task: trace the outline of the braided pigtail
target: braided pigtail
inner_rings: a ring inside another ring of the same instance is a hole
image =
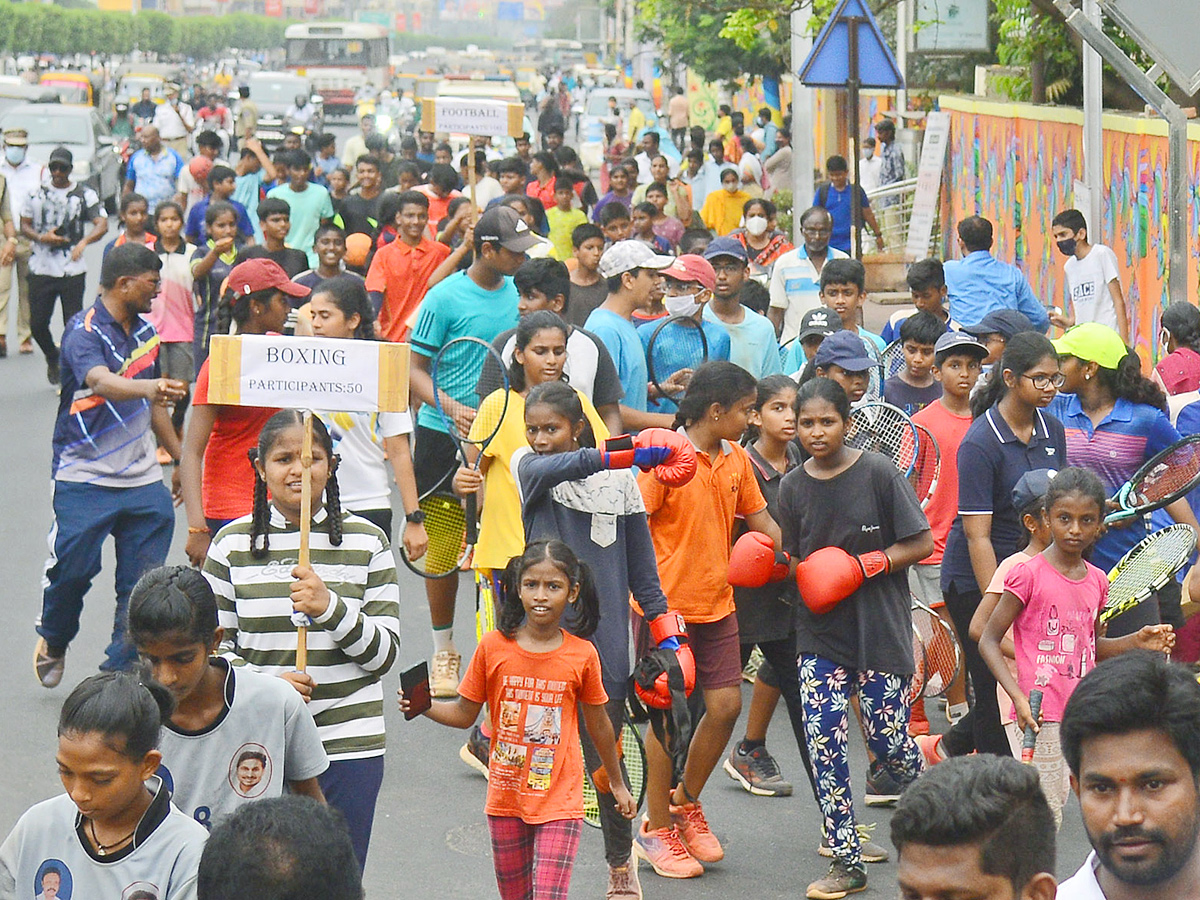
[[[269,528],[270,514],[267,485],[259,472],[256,462],[258,458],[258,448],[251,448],[248,452],[255,479],[252,520],[251,543],[251,556],[256,559],[261,559],[267,556],[269,549]],[[261,534],[262,540],[262,547],[258,548],[258,539]]]
[[[336,473],[331,465],[331,469],[325,489],[325,508],[328,519],[328,527],[330,543],[334,546],[340,546],[343,538],[343,521],[340,503],[340,491]]]

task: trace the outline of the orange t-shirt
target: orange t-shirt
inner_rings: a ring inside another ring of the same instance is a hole
[[[436,237],[438,224],[446,217],[449,204],[455,198],[461,196],[461,192],[454,190],[444,197],[439,197],[429,185],[418,185],[414,189],[424,194],[429,201],[429,213],[428,236],[431,240]]]
[[[228,520],[250,514],[253,507],[254,475],[247,452],[256,445],[263,426],[279,409],[222,405],[217,407],[217,413],[211,434],[205,448],[202,481],[203,512],[206,518]],[[208,406],[209,358],[202,365],[197,378],[192,406]]]
[[[391,342],[403,341],[409,332],[408,322],[427,292],[429,279],[438,266],[450,255],[451,249],[444,244],[423,238],[415,248],[398,238],[376,252],[366,278],[366,290],[373,292],[381,292],[384,296],[379,318],[381,328],[380,337]]]
[[[513,640],[494,630],[482,636],[459,687],[459,694],[471,701],[489,705],[493,725],[485,812],[489,815],[515,817],[530,824],[583,817],[583,767],[578,728],[577,704],[601,705],[609,700],[602,683],[599,655],[591,642],[563,632],[563,645],[550,653],[533,653],[523,649]]]
[[[728,581],[728,564],[735,518],[755,514],[768,506],[754,475],[753,465],[744,449],[735,444],[723,441],[723,448],[714,461],[705,453],[697,451],[697,473],[685,487],[673,488],[661,484],[651,471],[638,476],[654,545],[660,581],[670,609],[681,613],[688,622],[707,623],[719,621],[735,611],[733,590]]]

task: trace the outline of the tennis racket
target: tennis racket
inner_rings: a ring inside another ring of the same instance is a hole
[[[644,745],[640,734],[633,722],[627,716],[617,743],[617,748],[630,790],[639,810],[645,798],[645,770],[646,762]],[[583,790],[584,808],[584,821],[594,827],[600,827],[599,803],[595,787],[585,761]]]
[[[939,446],[933,434],[926,427],[914,422],[919,438],[912,472],[908,476],[922,509],[927,507],[937,489],[940,476],[941,456]]]
[[[469,556],[472,546],[466,542],[466,515],[462,504],[450,489],[451,471],[441,482],[419,499],[419,509],[425,513],[424,527],[428,536],[428,545],[424,554],[416,559],[410,558],[404,544],[400,541],[400,556],[405,566],[414,573],[428,579],[439,579],[456,575]]]
[[[911,419],[899,408],[883,402],[869,402],[852,409],[844,440],[845,445],[856,449],[878,452],[888,457],[906,478],[913,472],[920,453],[920,436]]]
[[[880,355],[880,359],[883,372],[883,376],[885,380],[898,374],[905,368],[905,359],[903,351],[902,341],[898,339],[889,344]]]
[[[660,398],[670,402],[672,407],[685,390],[692,371],[708,360],[708,342],[701,323],[689,316],[673,316],[665,319],[656,325],[649,341],[646,353],[649,379],[657,390]],[[670,383],[672,378],[686,370],[686,378],[681,378],[683,385]],[[662,405],[661,399],[655,406]]]
[[[1100,613],[1100,621],[1104,623],[1137,606],[1166,584],[1189,560],[1196,547],[1196,534],[1189,525],[1175,524],[1149,535],[1128,551],[1109,574],[1109,592],[1106,604]]]
[[[914,639],[920,641],[923,651],[917,662],[924,660],[922,695],[926,697],[939,697],[945,694],[958,677],[962,669],[963,655],[961,646],[952,628],[932,609],[914,597],[911,602]]]
[[[926,658],[925,643],[914,622],[912,629],[914,664],[914,672],[909,686],[908,701],[910,706],[925,695],[925,686],[929,664]]]
[[[861,402],[882,402],[885,376],[883,367],[880,361],[880,353],[874,343],[868,340],[861,341],[868,355],[876,361],[869,371],[869,377],[868,386]]]
[[[463,465],[472,465],[478,471],[484,451],[498,433],[508,409],[509,387],[507,368],[500,357],[487,342],[474,337],[460,337],[447,342],[432,359],[431,374],[436,409],[450,437],[456,442]],[[475,390],[486,361],[490,356],[499,369],[501,386],[481,400]],[[478,538],[478,515],[477,494],[471,493],[465,497],[465,543],[473,548]]]
[[[1124,520],[1161,508],[1184,496],[1200,484],[1200,434],[1186,437],[1168,447],[1142,465],[1111,499],[1120,507],[1106,516],[1106,524]]]

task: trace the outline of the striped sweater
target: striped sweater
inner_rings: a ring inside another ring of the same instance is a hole
[[[308,632],[308,672],[316,683],[309,707],[329,758],[352,759],[383,755],[385,743],[381,679],[399,657],[398,587],[394,562],[387,536],[370,521],[343,513],[343,543],[335,548],[329,541],[323,508],[315,515],[310,540],[311,566],[328,588],[332,599],[325,613],[313,620]],[[298,562],[299,530],[271,508],[268,556],[257,560],[250,555],[251,516],[242,517],[225,526],[212,541],[203,570],[217,597],[220,626],[226,631],[219,651],[235,665],[245,664],[274,676],[295,669],[296,632],[290,595],[291,571]]]

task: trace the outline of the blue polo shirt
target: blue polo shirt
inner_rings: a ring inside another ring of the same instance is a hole
[[[1018,267],[995,259],[989,251],[981,250],[970,253],[961,260],[949,260],[944,263],[944,272],[948,295],[950,317],[967,327],[977,325],[989,312],[1004,308],[1015,309],[1026,315],[1037,330],[1043,333],[1050,327],[1047,310],[1034,294],[1024,274]]]
[[[86,374],[100,365],[123,377],[134,379],[154,379],[160,377],[158,360],[159,338],[153,326],[139,315],[128,334],[99,300],[90,308],[75,314],[65,328],[61,348],[61,392],[53,439],[53,477],[59,481],[94,484],[98,486],[132,488],[162,481],[162,471],[155,458],[156,446],[151,427],[151,406],[147,400],[109,401],[92,392],[86,383]]]
[[[598,337],[610,352],[625,394],[621,403],[631,409],[646,412],[648,403],[648,371],[645,351],[637,329],[630,321],[607,309],[597,308],[589,314],[584,327]]]
[[[1082,409],[1078,396],[1073,394],[1059,394],[1047,409],[1062,421],[1065,430],[1067,465],[1088,468],[1099,477],[1108,495],[1112,496],[1147,460],[1178,440],[1181,436],[1163,412],[1148,404],[1136,404],[1126,399],[1117,399],[1112,411],[1096,426]],[[1124,528],[1111,528],[1095,545],[1090,562],[1106,571],[1110,570],[1128,550],[1148,534],[1146,518],[1139,516]]]
[[[943,592],[953,588],[963,593],[979,590],[970,561],[963,525],[964,515],[991,515],[991,540],[998,563],[1015,552],[1022,527],[1012,501],[1012,490],[1022,475],[1036,469],[1062,469],[1066,464],[1066,440],[1062,423],[1052,415],[1040,410],[1036,411],[1033,436],[1028,444],[1021,442],[1013,432],[997,408],[993,406],[971,424],[958,449],[959,512],[950,531],[942,564],[941,585]]]
[[[853,212],[852,201],[856,187],[850,182],[841,190],[836,189],[830,182],[819,187],[814,196],[813,206],[822,206],[829,211],[832,221],[832,230],[829,245],[847,254],[851,253],[852,243]],[[861,207],[864,211],[870,209],[870,202],[862,188],[858,186],[857,191],[861,201]]]

